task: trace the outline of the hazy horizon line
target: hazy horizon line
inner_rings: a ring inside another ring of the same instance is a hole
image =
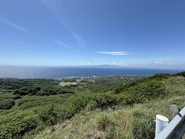
[[[55,68],[59,67],[57,68],[62,67],[60,68],[65,67],[85,67],[83,68],[87,67],[106,68],[116,68],[131,69],[151,69],[152,71],[152,69],[156,70],[154,69],[159,70],[185,70],[185,68],[166,68],[154,67],[150,68],[152,67],[146,67],[132,66],[128,66],[114,65],[104,64],[106,65],[101,64],[103,65],[0,65],[0,67],[33,67],[37,68],[35,67],[51,68]]]

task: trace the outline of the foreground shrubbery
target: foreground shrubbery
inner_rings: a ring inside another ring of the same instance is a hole
[[[166,94],[166,90],[163,83],[160,81],[155,80],[151,80],[146,82],[146,81],[134,86],[130,87],[126,89],[121,89],[122,92],[119,93],[115,92],[115,94],[110,93],[108,94],[102,94],[97,96],[90,102],[89,106],[89,108],[91,104],[92,109],[101,108],[103,109],[117,105],[131,105],[135,103],[142,103],[147,102],[152,99],[154,99],[160,97],[164,97]],[[93,101],[95,102],[92,102]]]
[[[161,97],[165,95],[165,91],[163,83],[160,81],[154,80],[150,80],[152,81],[143,82],[137,85],[131,87],[126,90],[127,91],[124,90],[118,94],[112,93],[107,93],[95,95],[91,94],[87,94],[75,95],[68,98],[65,101],[62,105],[53,105],[46,107],[35,114],[35,116],[30,115],[30,117],[25,119],[20,120],[20,122],[23,121],[23,123],[17,124],[12,124],[12,121],[9,126],[7,123],[3,131],[4,133],[9,132],[10,132],[11,136],[21,136],[25,133],[31,130],[44,125],[51,125],[63,121],[72,117],[77,113],[78,113],[82,110],[87,107],[91,110],[98,108],[105,109],[110,107],[114,107],[120,105],[125,106],[132,105],[136,103],[143,103],[154,98]],[[21,106],[28,103],[26,99],[25,100],[23,99],[23,100],[18,102],[18,106]],[[29,125],[24,125],[24,121],[28,121],[25,123],[29,123]],[[103,124],[101,128],[105,130],[105,128]],[[0,134],[2,134],[1,131]],[[35,89],[38,90],[40,89]],[[20,124],[20,129],[19,127]]]
[[[70,96],[72,97],[68,98],[68,101],[65,101],[63,105],[52,104],[45,107],[39,110],[35,110],[30,113],[26,113],[22,115],[15,115],[11,117],[9,117],[11,121],[13,118],[13,121],[6,123],[2,124],[0,127],[0,138],[19,138],[25,134],[25,133],[37,128],[39,129],[41,128],[42,130],[45,126],[50,125],[52,125],[65,120],[72,117],[77,113],[84,109],[87,104],[88,100],[89,102],[89,98],[86,94],[84,98],[84,96]]]
[[[108,108],[115,108],[119,106],[124,107],[128,106],[132,106],[136,104],[148,102],[153,99],[162,98],[169,94],[169,90],[173,90],[165,86],[164,84],[173,84],[174,79],[169,79],[178,77],[171,77],[167,74],[159,74],[148,78],[144,78],[131,83],[126,84],[122,84],[112,91],[106,92],[93,93],[84,91],[76,93],[72,90],[55,86],[56,87],[46,87],[42,86],[26,87],[21,86],[17,89],[13,90],[13,95],[6,96],[6,99],[1,99],[0,104],[0,109],[10,109],[9,111],[2,111],[2,115],[9,113],[9,117],[3,116],[2,117],[3,120],[0,120],[0,138],[20,138],[26,133],[32,131],[38,131],[42,130],[46,126],[50,126],[64,121],[71,118],[76,114],[84,110],[91,111],[97,109],[104,110]],[[133,122],[132,134],[138,139],[143,138],[153,138],[153,122],[151,121],[152,117],[148,115],[143,114],[135,113],[135,119]],[[105,115],[98,118],[96,122],[100,131],[108,133],[107,138],[113,138],[116,133],[117,124]],[[182,79],[177,83],[184,82],[184,78]],[[13,108],[11,109],[10,108],[15,105],[16,109]],[[137,117],[142,118],[139,121]]]

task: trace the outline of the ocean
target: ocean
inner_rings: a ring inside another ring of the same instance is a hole
[[[22,79],[31,78],[41,78],[60,79],[70,77],[83,77],[102,76],[148,76],[159,73],[169,73],[173,74],[174,73],[180,72],[183,70],[178,70],[158,69],[136,69],[120,68],[92,67],[36,67],[16,66],[0,66],[0,78],[18,78]]]

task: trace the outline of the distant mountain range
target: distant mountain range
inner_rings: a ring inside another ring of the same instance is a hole
[[[129,68],[131,67],[124,66],[114,65],[104,64],[102,65],[86,65],[83,67],[88,67],[101,68]]]

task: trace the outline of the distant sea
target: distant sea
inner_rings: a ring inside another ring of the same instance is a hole
[[[169,73],[173,74],[174,73],[180,72],[183,70],[178,70],[158,69],[134,69],[122,68],[96,67],[36,67],[16,66],[0,66],[0,78],[18,78],[22,79],[29,78],[41,78],[60,79],[70,77],[83,77],[102,76],[148,76],[159,73]]]

